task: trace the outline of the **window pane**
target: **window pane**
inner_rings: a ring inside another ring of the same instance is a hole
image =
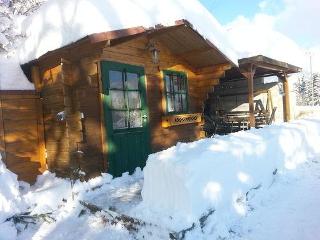
[[[182,92],[186,92],[186,87],[187,89],[186,84],[186,80],[184,76],[180,76],[179,79],[179,91]]]
[[[183,112],[187,112],[188,108],[187,110],[187,95],[185,94],[181,94],[182,98]]]
[[[174,103],[175,111],[178,112],[182,112],[183,110],[182,94],[176,94],[175,97]]]
[[[175,91],[176,93],[179,89],[179,84],[178,80],[179,82],[177,75],[173,75],[172,79],[173,78],[174,93]]]
[[[110,88],[123,89],[122,72],[118,71],[111,71],[113,70],[109,71]]]
[[[168,112],[173,112],[175,111],[174,106],[174,95],[172,94],[167,94],[167,106]]]
[[[113,129],[123,129],[128,127],[127,120],[127,112],[125,111],[112,111],[112,117],[113,125]]]
[[[165,80],[166,88],[166,92],[172,92],[171,87],[171,83],[170,76],[169,75],[165,75]]]
[[[127,85],[128,89],[131,89],[138,90],[139,82],[139,75],[135,73],[127,73]]]
[[[128,91],[129,108],[132,109],[142,108],[141,107],[140,92],[138,91]]]
[[[111,100],[111,102],[112,108],[117,109],[125,109],[126,107],[124,95],[124,93],[123,91],[115,90],[110,90]]]
[[[130,128],[133,128],[142,127],[142,121],[141,110],[133,110],[135,111],[130,111],[129,118]]]

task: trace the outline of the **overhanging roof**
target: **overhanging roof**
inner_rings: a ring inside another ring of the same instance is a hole
[[[298,67],[285,62],[280,61],[261,55],[251,57],[238,60],[239,66],[226,71],[225,77],[220,80],[225,81],[239,79],[244,79],[245,77],[240,73],[247,71],[252,65],[255,69],[255,78],[262,77],[273,76],[277,76],[283,74],[291,74],[300,72],[302,69]]]
[[[70,50],[76,46],[88,44],[93,44],[103,46],[101,43],[107,43],[111,46],[116,45],[141,36],[148,36],[148,38],[157,40],[164,44],[171,52],[174,55],[184,60],[191,66],[195,68],[201,68],[218,64],[230,64],[234,66],[236,65],[211,42],[205,38],[193,28],[192,24],[185,20],[177,20],[174,25],[170,26],[156,25],[155,27],[146,29],[143,26],[106,32],[91,34],[75,42],[61,48],[51,51],[28,63],[29,64],[33,63],[57,54],[57,53]]]
[[[243,69],[249,65],[253,65],[257,68],[259,68],[266,72],[273,72],[271,71],[278,72],[283,72],[287,74],[296,73],[301,71],[301,68],[298,67],[287,63],[285,62],[279,61],[275,59],[269,58],[265,56],[261,55],[257,55],[259,56],[255,56],[247,58],[239,59],[238,61],[240,70],[241,69]]]

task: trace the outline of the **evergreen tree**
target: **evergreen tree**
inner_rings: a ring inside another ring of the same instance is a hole
[[[317,73],[313,75],[313,80],[314,96],[314,105],[316,106],[320,106],[320,74],[318,73]]]
[[[22,37],[24,37],[19,30],[18,23],[18,19],[29,15],[37,9],[38,9],[42,2],[46,0],[0,0],[0,54],[8,55],[12,54],[19,44]]]
[[[310,106],[315,105],[320,106],[320,73],[314,73],[311,81],[309,74],[304,73],[298,78],[298,82],[295,85],[295,90],[297,98],[296,101],[297,105],[304,106]]]

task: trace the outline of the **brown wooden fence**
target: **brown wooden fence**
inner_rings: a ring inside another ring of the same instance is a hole
[[[0,151],[2,155],[2,159],[10,170],[17,174],[20,180],[23,180],[31,183],[35,181],[37,175],[46,170],[44,137],[43,128],[43,119],[41,101],[39,95],[32,91],[0,91]]]

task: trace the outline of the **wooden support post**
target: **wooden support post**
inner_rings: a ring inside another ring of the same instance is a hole
[[[5,154],[6,150],[5,141],[5,130],[4,126],[3,113],[2,103],[1,94],[0,96],[0,152],[1,156],[0,157],[2,157],[2,160],[4,163],[6,159],[4,158],[6,157]]]
[[[248,94],[249,112],[249,119],[250,127],[255,127],[255,123],[254,108],[254,87],[253,81],[255,73],[256,68],[255,67],[253,64],[249,64],[251,65],[245,70],[243,70],[241,71],[243,75],[247,78],[248,82]]]
[[[284,121],[286,122],[290,121],[290,99],[289,88],[289,84],[288,79],[286,74],[285,73],[282,79],[283,81],[283,88],[284,92],[283,99],[283,111]]]

